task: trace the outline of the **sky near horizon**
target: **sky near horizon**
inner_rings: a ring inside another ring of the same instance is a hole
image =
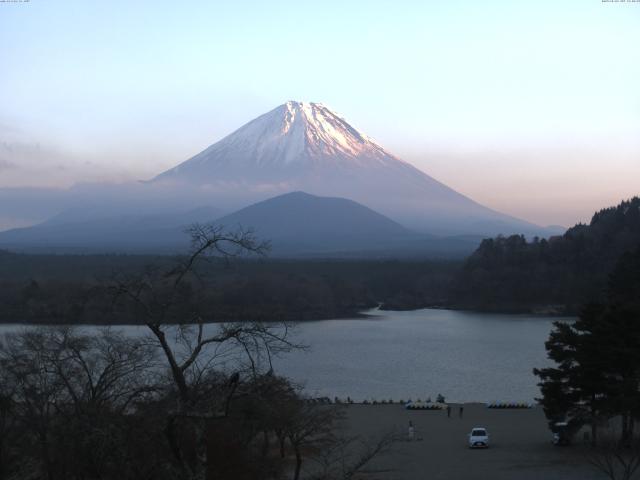
[[[640,193],[640,2],[608,2],[600,0],[532,1],[355,1],[351,2],[247,1],[113,1],[105,2],[32,0],[28,2],[0,2],[0,187],[29,186],[67,186],[76,182],[143,180],[179,163],[256,117],[289,100],[317,101],[327,105],[386,148],[446,184],[488,206],[540,224],[570,225],[589,219],[593,211]]]

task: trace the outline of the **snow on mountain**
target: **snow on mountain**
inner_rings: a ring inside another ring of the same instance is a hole
[[[188,177],[202,168],[225,167],[234,169],[241,167],[273,168],[310,166],[321,160],[334,166],[357,165],[361,167],[370,166],[372,161],[384,165],[399,161],[368,137],[349,125],[345,120],[321,104],[290,101],[260,116],[180,165],[156,177],[158,179],[165,179],[184,175]],[[208,171],[209,175],[200,178],[201,181],[212,180],[212,172]]]
[[[390,153],[322,104],[290,101],[260,116],[188,160],[154,178],[152,184],[179,184],[206,188],[220,204],[242,206],[287,192],[302,191],[316,195],[342,197],[357,201],[414,229],[437,234],[541,233],[539,227],[489,209],[450,188]]]

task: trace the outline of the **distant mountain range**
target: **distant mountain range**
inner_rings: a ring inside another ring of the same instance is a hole
[[[271,255],[281,257],[351,257],[372,256],[389,257],[428,256],[455,257],[469,254],[480,241],[480,237],[458,238],[442,238],[414,232],[392,220],[356,202],[340,198],[319,197],[300,192],[293,192],[257,203],[225,216],[220,216],[217,210],[204,208],[183,212],[179,214],[124,216],[74,221],[67,215],[61,215],[35,226],[0,232],[0,248],[31,252],[77,252],[182,253],[189,247],[189,238],[185,231],[190,224],[215,222],[231,230],[251,228],[259,239],[269,240],[272,246]]]
[[[72,213],[66,212],[37,225],[0,232],[0,247],[15,251],[52,253],[112,253],[116,252],[139,253],[174,253],[183,252],[189,247],[189,239],[185,231],[188,226],[194,223],[204,223],[212,221],[220,215],[219,211],[213,208],[205,207],[171,214],[125,215],[110,217],[87,218],[77,217]]]
[[[487,208],[450,188],[396,157],[321,104],[290,101],[255,119],[190,159],[146,182],[114,185],[77,185],[68,190],[0,189],[0,224],[25,226],[0,233],[0,246],[19,250],[115,252],[124,251],[174,252],[184,250],[189,242],[183,231],[190,223],[215,221],[256,229],[261,237],[273,241],[273,254],[286,256],[367,255],[461,255],[470,251],[484,236],[518,234],[546,237],[564,231],[561,227],[541,227]]]

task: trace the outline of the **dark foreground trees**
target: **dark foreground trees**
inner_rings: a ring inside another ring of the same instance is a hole
[[[551,423],[568,419],[574,432],[584,425],[590,425],[592,445],[598,445],[598,427],[615,418],[618,423],[618,441],[622,446],[634,444],[634,425],[640,414],[640,248],[634,252],[623,255],[611,276],[606,304],[589,304],[575,323],[557,322],[546,345],[549,357],[556,363],[555,367],[533,370],[541,378],[542,404]]]
[[[152,368],[155,354],[142,340],[128,338],[106,329],[96,336],[83,335],[68,328],[51,329],[39,328],[5,336],[0,346],[0,395],[3,400],[0,478],[104,478],[130,467],[143,474],[152,472],[140,462],[132,465],[129,461],[139,444],[130,441],[134,437],[149,444],[157,432],[152,420],[132,415],[138,403],[149,401],[157,391],[158,385]],[[133,476],[133,472],[123,472],[125,476]]]
[[[341,437],[335,427],[343,415],[339,407],[306,400],[289,381],[270,372],[248,375],[212,370],[204,372],[196,384],[191,384],[189,410],[180,407],[181,399],[172,379],[162,367],[158,350],[145,336],[131,337],[106,329],[88,334],[72,328],[41,327],[6,335],[0,345],[0,479],[116,479],[121,480],[158,479],[286,479],[319,478],[330,480],[354,478],[375,457],[390,445],[392,438],[386,437],[369,443]]]
[[[601,433],[598,443],[597,448],[591,449],[587,454],[587,459],[590,464],[611,480],[629,480],[636,478],[636,474],[640,468],[640,439],[636,438],[632,439],[625,444],[621,443],[615,432],[606,429]]]
[[[200,301],[206,284],[201,282],[198,266],[212,254],[227,258],[246,253],[261,253],[265,246],[257,242],[249,231],[227,234],[221,228],[196,226],[192,231],[193,251],[169,268],[150,267],[136,274],[120,275],[107,286],[113,300],[113,315],[123,312],[138,318],[141,325],[126,335],[107,329],[96,335],[94,330],[40,327],[5,336],[0,344],[0,479],[154,479],[254,479],[307,478],[331,471],[320,478],[353,478],[372,457],[365,452],[379,453],[387,443],[382,440],[360,455],[348,457],[333,429],[341,414],[336,406],[313,403],[302,397],[298,388],[274,373],[272,357],[298,347],[290,339],[288,325],[254,322],[206,324],[214,312],[207,311]],[[339,450],[343,453],[341,461],[343,474],[313,466],[308,459]]]

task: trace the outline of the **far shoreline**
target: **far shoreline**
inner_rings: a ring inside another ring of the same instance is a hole
[[[239,319],[205,321],[200,324],[205,325],[210,325],[236,323],[247,323],[292,324],[301,324],[311,322],[318,322],[340,320],[361,320],[374,319],[381,316],[386,316],[385,312],[416,312],[424,310],[449,311],[483,315],[537,317],[545,319],[552,318],[576,318],[577,313],[566,312],[562,313],[553,311],[552,312],[513,310],[489,310],[451,306],[439,304],[416,308],[384,308],[384,304],[378,304],[378,306],[354,312],[347,312],[333,316],[320,316],[316,318],[305,318],[301,320],[255,319],[237,320]],[[35,321],[10,321],[0,320],[0,326],[42,326],[49,327],[62,326],[125,327],[144,327],[147,323],[113,322],[72,322],[39,320]],[[189,323],[168,322],[161,324],[166,326],[185,325],[197,325],[201,323]],[[371,314],[371,312],[380,312],[384,315]]]

